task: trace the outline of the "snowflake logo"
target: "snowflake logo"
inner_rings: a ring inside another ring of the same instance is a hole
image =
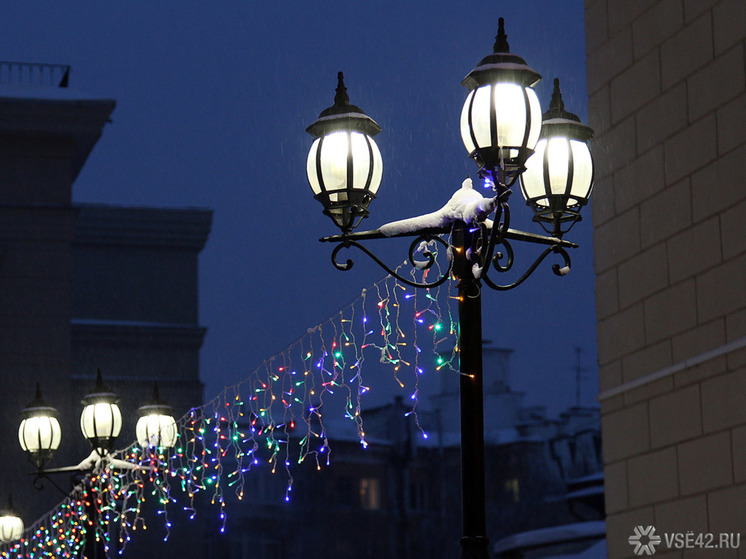
[[[647,555],[653,555],[655,552],[655,546],[661,544],[661,537],[655,533],[655,529],[652,525],[645,528],[641,526],[634,527],[634,534],[627,539],[629,543],[634,546],[634,552],[636,556]]]

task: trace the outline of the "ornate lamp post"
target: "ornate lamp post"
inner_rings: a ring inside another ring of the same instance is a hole
[[[587,144],[594,133],[574,115],[564,110],[557,80],[551,107],[542,117],[533,85],[541,78],[523,59],[510,52],[502,17],[493,50],[461,83],[470,90],[461,112],[461,136],[470,157],[477,163],[479,177],[492,186],[494,195],[486,199],[474,190],[469,178],[440,211],[385,225],[374,231],[352,232],[368,212],[368,205],[374,197],[381,180],[381,159],[371,137],[381,129],[360,109],[349,104],[340,72],[335,104],[321,113],[319,119],[306,129],[315,139],[308,155],[307,174],[312,190],[342,233],[319,240],[337,244],[331,255],[333,265],[340,270],[349,270],[354,262],[336,260],[341,249],[358,248],[401,282],[416,287],[435,287],[453,276],[458,283],[462,504],[462,559],[489,557],[486,533],[481,304],[482,283],[496,290],[510,290],[521,284],[550,253],[561,255],[564,265],[554,264],[552,270],[561,277],[569,272],[571,263],[567,249],[578,246],[561,238],[580,217],[579,211],[587,202],[592,185],[593,163]],[[409,251],[410,264],[422,270],[431,269],[437,257],[426,248],[422,253],[424,261],[414,258],[423,241],[433,241],[448,249],[449,261],[446,271],[422,284],[398,274],[361,243],[366,240],[405,236],[414,238]],[[509,188],[520,178],[522,191],[537,220],[549,235],[539,235],[510,229]],[[517,280],[503,285],[493,280],[489,273],[505,273],[513,268],[513,240],[545,245],[545,249]],[[440,236],[451,234],[449,242]]]
[[[36,467],[34,486],[42,490],[41,479],[48,479],[64,496],[69,494],[51,479],[51,474],[68,473],[99,473],[108,468],[123,470],[137,468],[136,464],[112,457],[111,450],[114,442],[120,433],[122,425],[122,414],[118,404],[119,397],[105,386],[99,369],[94,389],[82,399],[83,408],[80,418],[81,432],[91,445],[91,454],[76,465],[50,469],[45,467],[60,444],[62,435],[56,409],[42,401],[40,388],[37,383],[35,399],[21,412],[21,423],[19,429],[19,443]],[[178,434],[172,408],[159,399],[157,383],[154,388],[153,401],[139,408],[139,418],[136,429],[139,444],[144,448],[169,448],[174,445]],[[23,529],[20,517],[13,521],[13,514],[0,513],[0,539],[15,540],[20,539]],[[105,551],[99,549],[94,530],[89,530],[86,544],[88,557],[105,557]],[[87,513],[90,518],[95,518],[96,510],[90,505],[91,509]]]

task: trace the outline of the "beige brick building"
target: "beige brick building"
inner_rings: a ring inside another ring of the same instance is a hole
[[[746,533],[746,0],[586,0],[586,36],[590,124],[597,130],[593,151],[598,166],[593,211],[601,402],[607,502],[609,558],[633,557],[628,539],[636,526],[654,526],[659,535],[683,532]],[[671,557],[746,557],[746,541],[736,550],[669,550],[664,539],[655,556]]]

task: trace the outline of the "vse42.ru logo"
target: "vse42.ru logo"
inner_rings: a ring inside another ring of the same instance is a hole
[[[637,526],[627,541],[634,547],[633,552],[638,556],[655,554],[657,546],[663,545],[670,549],[736,549],[740,547],[741,533],[735,533],[696,533],[692,531],[677,533],[664,533],[662,538],[656,532],[655,527],[651,526],[644,527]]]

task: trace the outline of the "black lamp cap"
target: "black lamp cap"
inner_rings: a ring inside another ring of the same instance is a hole
[[[564,104],[560,90],[559,78],[554,78],[554,87],[551,101],[548,110],[543,114],[542,123],[542,137],[554,135],[569,135],[581,141],[588,141],[593,137],[594,133],[592,128],[584,124],[578,116],[565,110]]]
[[[541,79],[541,75],[529,67],[523,58],[510,52],[504,28],[504,20],[501,16],[498,21],[498,31],[493,48],[493,53],[483,58],[476,67],[462,80],[461,85],[471,90],[476,89],[481,86],[500,81],[513,81],[524,86],[533,86]]]
[[[334,104],[321,112],[318,119],[305,130],[316,138],[337,130],[354,130],[373,137],[381,131],[381,127],[360,108],[350,103],[344,81],[343,71],[338,73],[338,83],[334,100]]]
[[[173,416],[173,410],[168,403],[160,399],[159,390],[157,381],[154,381],[153,396],[151,401],[146,403],[138,408],[138,415],[142,416],[154,414]]]
[[[82,403],[86,405],[98,403],[114,403],[118,402],[119,398],[117,394],[113,392],[104,384],[100,369],[97,369],[96,383],[92,392],[89,393],[83,398]]]
[[[14,516],[18,517],[20,516],[16,508],[14,507],[11,494],[8,494],[8,497],[6,507],[0,512],[0,516]]]
[[[22,418],[26,419],[32,417],[46,416],[57,417],[59,412],[53,407],[48,405],[42,398],[39,381],[38,383],[37,381],[34,400],[27,405],[21,412]]]

